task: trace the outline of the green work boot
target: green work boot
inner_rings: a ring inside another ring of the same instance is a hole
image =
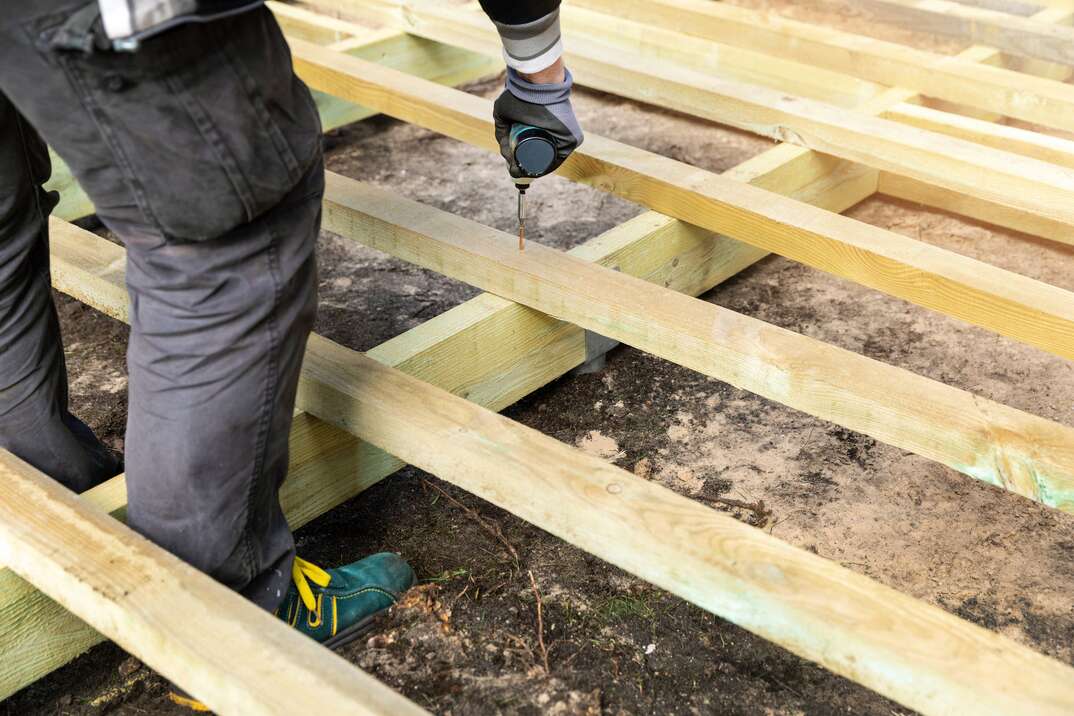
[[[398,555],[391,553],[378,553],[339,568],[327,570],[296,557],[292,569],[292,582],[281,604],[273,614],[301,632],[330,648],[342,646],[367,633],[375,624],[376,619],[395,603],[416,581],[412,568]],[[174,686],[168,696],[173,703],[198,712],[208,712],[208,707]]]
[[[275,614],[293,627],[331,648],[342,646],[369,631],[375,620],[398,600],[399,596],[415,583],[414,571],[402,558],[392,553],[378,553],[348,565],[327,571],[300,558],[295,559],[292,571],[292,584]]]

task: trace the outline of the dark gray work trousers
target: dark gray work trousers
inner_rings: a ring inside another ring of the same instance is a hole
[[[316,310],[315,248],[324,183],[319,120],[310,92],[293,73],[289,51],[272,15],[263,8],[208,24],[179,26],[145,42],[135,54],[93,48],[94,33],[80,18],[87,1],[7,0],[0,16],[0,445],[79,492],[115,475],[119,463],[68,410],[66,372],[57,316],[50,292],[47,216],[56,199],[40,188],[51,169],[42,136],[68,164],[105,223],[126,244],[131,333],[128,353],[130,405],[126,441],[129,523],[139,532],[267,609],[274,609],[288,584],[295,546],[277,497],[288,466],[288,438],[302,356]]]

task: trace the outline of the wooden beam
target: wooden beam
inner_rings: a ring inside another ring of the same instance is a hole
[[[471,300],[369,351],[369,356],[498,411],[587,360],[584,330],[488,294]],[[696,296],[763,257],[766,252],[650,211],[572,250],[573,255]],[[294,529],[341,503],[403,466],[402,462],[305,413],[297,417],[292,433],[290,473],[280,497]],[[99,634],[8,571],[0,568],[0,653],[18,656],[0,661],[0,700],[55,669],[100,640]],[[785,145],[750,160],[728,173],[740,181],[750,181],[835,211],[842,211],[874,193],[876,173]],[[54,285],[114,317],[126,321],[123,249],[101,238],[54,221],[52,244]],[[121,484],[107,483],[108,510],[123,510],[126,492]]]
[[[961,4],[969,6],[983,8],[1013,15],[1028,17],[1040,11],[1044,4],[1039,2],[1023,2],[1020,0],[956,0]]]
[[[149,541],[4,450],[0,452],[0,561],[131,653],[221,714],[284,714],[307,713],[422,714],[426,712],[333,653]]]
[[[321,13],[313,12],[305,8],[273,0],[267,0],[266,5],[272,12],[281,28],[288,36],[295,37],[321,45],[328,45],[355,38],[382,38],[377,29],[366,27]]]
[[[653,65],[672,63],[703,73],[766,86],[792,94],[809,96],[826,102],[858,107],[861,112],[874,112],[881,108],[876,102],[891,104],[892,93],[876,96],[878,85],[858,81],[857,86],[840,82],[847,76],[833,73],[812,77],[820,68],[805,69],[802,65],[771,56],[737,56],[735,48],[710,42],[697,37],[624,20],[566,5],[561,10],[565,33],[575,42],[595,43]],[[879,113],[884,118],[1074,169],[1070,143],[1045,135],[915,104],[921,98],[915,97]],[[900,186],[915,186],[915,195],[932,199],[931,203],[976,219],[1061,242],[1070,241],[1071,225],[1015,208],[888,172],[883,172]],[[998,55],[993,49],[982,53],[972,49],[963,55],[985,61],[998,61]],[[814,90],[812,81],[802,82],[803,77],[839,90],[826,93],[821,89]],[[765,68],[765,75],[751,72],[757,66]],[[1070,68],[1066,68],[1063,78],[1070,74]]]
[[[507,234],[405,199],[385,190],[329,173],[324,227],[379,250],[452,277],[776,401],[942,463],[960,471],[1061,510],[1074,513],[1074,429],[978,398],[971,394],[909,372],[592,264],[536,244],[519,253]],[[308,402],[302,406],[321,417],[332,419]]]
[[[946,0],[857,0],[857,4],[882,21],[917,31],[946,35],[978,44],[991,46],[1014,55],[1074,66],[1074,28],[1041,22],[988,8],[974,7]]]
[[[913,707],[940,713],[946,704],[963,703],[981,711],[1009,709],[1013,698],[1032,713],[1068,707],[1050,694],[1053,674],[1068,680],[1065,668],[999,637],[793,548],[714,512],[492,414],[480,412],[461,399],[442,404],[443,394],[430,395],[431,387],[411,380],[401,387],[396,372],[381,373],[375,361],[315,336],[306,357],[300,400],[337,425],[375,439],[402,459],[427,469],[644,578]],[[973,434],[1019,437],[1029,425],[1007,421],[1018,412],[968,397],[964,413],[983,419]],[[86,278],[87,294],[107,300],[110,294],[94,284],[119,283],[109,261]],[[589,496],[582,511],[597,510],[596,522],[573,515],[578,494]],[[932,413],[932,394],[915,407],[920,418]],[[1033,679],[1034,691],[1024,697],[1020,679]],[[941,404],[953,389],[935,383]],[[408,440],[408,447],[383,442],[381,438]],[[76,231],[86,242],[108,242]],[[679,527],[667,532],[662,514]],[[411,424],[405,437],[395,421]],[[974,683],[984,677],[989,685],[983,691]],[[422,415],[409,414],[416,400]],[[504,429],[490,438],[490,425]],[[932,433],[935,440],[947,440],[946,433]],[[572,461],[564,463],[558,451],[565,451]],[[1005,456],[991,455],[989,466]],[[729,553],[718,545],[736,545]],[[999,664],[996,680],[988,678]],[[1041,467],[1026,462],[1025,470]],[[518,482],[505,478],[524,475]]]
[[[989,329],[1067,358],[1074,358],[1074,294],[891,232],[802,204],[671,159],[589,134],[585,143],[559,171],[562,175],[594,186],[672,216]],[[291,46],[299,75],[321,90],[375,107],[388,114],[495,152],[489,101],[295,40]]]
[[[856,112],[770,88],[744,84],[700,68],[656,61],[614,48],[606,49],[591,40],[571,44],[566,58],[580,84],[724,123],[964,194],[1070,227],[1057,238],[1074,245],[1074,170],[1054,166],[993,147],[984,147],[953,135],[943,136],[923,129]],[[484,15],[462,13],[438,3],[415,0],[339,0],[339,7],[367,10],[379,20],[394,22],[397,27],[432,39],[496,56],[501,52],[499,37]],[[635,24],[634,35],[645,35],[647,28]],[[565,9],[565,21],[573,15]]]
[[[91,626],[5,567],[0,567],[0,655],[0,701],[40,678],[101,641],[103,637]],[[291,458],[287,480],[280,495],[290,524],[295,529],[343,501],[373,482],[362,470],[374,467],[368,456],[374,451],[349,433],[304,413],[295,417],[290,440]],[[126,484],[121,475],[81,495],[87,503],[120,519],[126,519]]]
[[[909,89],[922,94],[1056,128],[1068,130],[1074,111],[1074,86],[963,59],[930,52],[790,19],[771,12],[758,12],[726,3],[697,0],[575,0],[576,5],[637,21],[826,68],[882,84]],[[1036,19],[1053,22],[1070,15],[1070,9],[1039,13]]]
[[[449,481],[580,548],[815,662],[925,714],[1068,714],[1074,710],[1074,670],[1003,637],[884,586],[578,450],[362,356],[327,343],[307,365],[311,389],[333,411],[335,420],[409,463]]]

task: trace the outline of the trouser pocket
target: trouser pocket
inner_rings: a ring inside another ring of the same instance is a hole
[[[186,24],[145,41],[136,53],[113,52],[87,42],[82,49],[47,49],[63,69],[85,107],[90,111],[148,226],[168,241],[200,241],[215,238],[273,208],[296,184],[319,154],[321,129],[315,105],[306,86],[293,74],[289,50],[270,11],[262,8],[205,24]],[[80,176],[93,198],[93,174]],[[54,30],[63,33],[62,22]]]

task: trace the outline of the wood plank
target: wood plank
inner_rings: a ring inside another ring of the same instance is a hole
[[[272,12],[281,28],[287,35],[323,45],[327,45],[354,38],[372,37],[378,33],[377,29],[366,27],[321,13],[313,12],[305,8],[273,0],[268,0],[265,4]]]
[[[1002,711],[1009,706],[1008,698],[1024,699],[1021,686],[1010,681],[1031,677],[1037,685],[1029,701],[1018,701],[1028,709],[1048,709],[1050,671],[1055,664],[1018,646],[1012,652],[999,637],[969,625],[931,607],[925,607],[925,620],[916,610],[923,606],[888,589],[875,596],[884,618],[862,620],[859,610],[873,603],[870,591],[860,592],[856,585],[869,581],[806,554],[819,568],[836,570],[830,585],[839,587],[829,595],[826,584],[819,587],[824,594],[815,594],[813,577],[799,578],[801,570],[785,571],[787,564],[764,557],[757,564],[736,548],[732,568],[761,576],[760,594],[738,589],[728,594],[726,585],[720,586],[723,574],[713,574],[710,568],[695,569],[693,554],[708,564],[715,558],[712,547],[716,544],[742,544],[736,530],[750,530],[745,535],[766,540],[765,549],[792,550],[784,544],[667,491],[648,492],[650,484],[627,476],[644,486],[635,504],[636,518],[663,514],[662,498],[673,499],[676,529],[669,533],[658,523],[630,518],[623,528],[628,539],[624,542],[616,531],[605,532],[602,522],[619,514],[614,505],[594,505],[600,513],[595,524],[579,520],[561,509],[563,504],[573,504],[574,499],[560,492],[548,493],[542,483],[541,500],[546,494],[557,503],[555,510],[533,499],[533,478],[527,472],[517,484],[503,479],[514,471],[504,464],[505,455],[517,454],[518,436],[527,430],[505,420],[512,437],[510,443],[489,442],[483,422],[503,419],[484,413],[461,413],[454,402],[442,427],[450,426],[450,449],[458,448],[463,456],[476,456],[489,449],[498,456],[492,462],[498,469],[482,472],[437,447],[433,449],[462,473],[453,477],[430,463],[419,464],[511,510],[564,538],[571,540],[570,529],[583,532],[577,539],[595,538],[596,545],[578,541],[579,545],[674,592],[781,643],[808,658],[819,658],[824,664],[866,684],[898,699],[893,689],[913,700],[906,703],[927,712],[938,704],[961,702],[963,693],[950,693],[950,684],[936,682],[932,664],[949,662],[946,669],[966,676],[970,684],[978,677],[977,665],[990,673],[991,663],[1015,660],[999,670],[999,680],[988,682],[999,694],[982,694],[976,689],[968,689],[982,699],[981,708],[994,707]],[[404,395],[398,387],[366,382],[372,360],[315,336],[308,352],[301,399],[338,425],[364,433],[366,420],[397,437],[401,434],[391,420],[412,420],[407,411],[400,412],[396,399]],[[441,442],[439,436],[430,440],[420,432],[424,422],[440,409],[430,411],[430,404],[440,406],[439,399],[430,402],[427,393],[415,397],[424,413],[413,421],[408,433],[421,451]],[[576,452],[540,435],[535,436],[543,442],[536,449],[543,459],[530,467],[548,465],[557,480],[567,478],[555,449]],[[711,540],[707,529],[696,526],[690,516],[703,510],[706,520],[715,516],[725,528],[733,530],[730,542]],[[641,550],[631,541],[651,528],[660,532],[655,547],[673,549],[677,558],[668,561],[661,553],[646,558],[653,541],[646,535]],[[606,482],[583,491],[595,498],[604,494],[634,496],[635,483],[620,485],[608,492]],[[968,413],[979,409],[981,416],[1001,417],[1013,411],[981,401],[969,401],[966,405]],[[981,435],[1010,435],[1016,440],[1022,425],[980,425]],[[461,433],[481,425],[481,435],[475,438],[482,446],[478,451],[463,442]],[[586,480],[603,475],[587,464],[580,471]],[[514,500],[503,501],[517,492],[526,494],[521,510]],[[917,628],[926,639],[920,650],[908,649],[908,643],[918,645]],[[805,616],[824,610],[824,618],[820,628],[813,628],[816,616]],[[379,414],[362,401],[373,401],[389,414]],[[890,628],[888,636],[878,646],[873,636]],[[678,541],[686,541],[689,554],[680,553]],[[939,385],[939,401],[951,389]],[[400,450],[400,457],[409,460],[419,458]],[[383,387],[386,392],[373,395],[374,384]],[[917,408],[928,415],[927,400]],[[115,277],[103,268],[95,274]],[[107,293],[96,288],[92,294],[104,297]],[[597,460],[602,470],[615,469]],[[1067,707],[1060,701],[1050,706],[1061,709]],[[670,540],[667,535],[679,534],[683,537]],[[431,389],[421,383],[422,392]],[[785,596],[791,600],[789,607],[784,601]],[[528,457],[518,456],[528,464]]]
[[[619,567],[832,670],[925,714],[1069,714],[1074,708],[1074,670],[1014,642],[877,583],[578,450],[362,356],[326,343],[306,366],[318,393],[340,423],[409,463],[434,474]]]
[[[882,84],[910,89],[918,93],[1060,129],[1069,128],[1074,111],[1074,86],[952,56],[947,56],[790,19],[771,12],[758,12],[726,3],[697,0],[575,0],[576,5],[637,21],[826,68]],[[1058,9],[1037,14],[1036,20],[1053,22],[1070,16],[1070,10]]]
[[[371,350],[367,355],[498,411],[585,361],[586,345],[584,330],[488,294],[467,302]],[[571,254],[691,295],[699,294],[765,256],[766,252],[650,211],[574,249]],[[295,528],[348,499],[403,466],[399,460],[305,413],[297,417],[292,433],[291,468],[280,497],[289,520]],[[16,659],[0,660],[0,700],[56,668],[99,641],[97,633],[11,573],[0,568],[0,653],[19,655]],[[741,181],[750,181],[835,211],[842,211],[874,193],[876,173],[785,145],[750,160],[728,173]],[[57,221],[53,223],[53,284],[114,317],[126,320],[122,248]],[[121,510],[126,500],[123,487],[108,482],[110,509]],[[323,468],[302,467],[313,460],[324,464]]]
[[[520,253],[507,234],[400,197],[388,191],[329,173],[324,226],[379,250],[452,277],[776,401],[942,463],[963,473],[1074,514],[1074,429],[1015,410],[909,372],[578,259],[536,244]],[[307,401],[304,408],[322,417],[331,419]]]
[[[5,451],[0,452],[0,560],[75,614],[221,714],[282,714],[309,713],[421,714],[426,712],[330,651],[146,539]]]
[[[1017,127],[984,121],[916,104],[902,103],[882,112],[882,116],[906,124],[926,129],[933,132],[956,137],[978,144],[995,148],[1003,148],[1008,151],[1069,169],[1074,169],[1074,141]]]
[[[916,126],[908,126],[770,88],[747,84],[708,71],[712,68],[694,68],[599,45],[583,32],[580,41],[569,46],[566,56],[578,82],[601,90],[701,117],[922,181],[1071,227],[1057,238],[1074,245],[1074,170],[1054,166],[995,147],[984,147],[951,134],[943,136]],[[408,0],[340,0],[339,7],[368,10],[377,20],[394,21],[397,27],[432,39],[495,55],[500,54],[500,41],[493,27],[483,15],[461,13],[435,2]],[[649,28],[635,24],[634,35],[644,35]],[[565,9],[564,21],[573,16]]]
[[[891,232],[805,205],[761,189],[589,133],[585,143],[560,170],[562,176],[591,185],[669,215],[986,328],[1069,359],[1074,357],[1074,294]],[[376,107],[387,114],[495,152],[490,102],[296,40],[292,45],[297,71],[307,82],[329,93]]]
[[[887,97],[874,95],[878,85],[861,82],[858,86],[839,84],[844,75],[812,76],[821,68],[803,69],[802,65],[771,56],[756,57],[756,53],[740,57],[734,54],[735,48],[706,41],[700,38],[585,10],[569,5],[561,9],[566,36],[609,48],[614,52],[627,53],[636,60],[657,64],[674,63],[697,71],[751,83],[758,83],[793,94],[808,96],[827,102],[857,106],[871,98],[891,104]],[[915,104],[921,99],[916,97],[879,113],[884,118],[1074,169],[1074,155],[1070,150],[1071,143],[1045,135]],[[973,218],[1057,241],[1070,241],[1070,225],[1007,206],[916,180],[911,181],[885,171],[884,176],[893,177],[900,187],[915,186],[918,194],[932,199],[931,203]],[[970,50],[963,55],[995,63],[1000,58],[995,50]],[[813,79],[819,83],[839,88],[838,92],[813,91]],[[879,108],[875,102],[869,102],[859,111],[872,112]],[[765,68],[764,75],[751,72],[756,65]],[[1070,76],[1069,66],[1057,78]]]
[[[945,0],[857,0],[857,5],[865,9],[882,22],[917,31],[939,34],[994,47],[1010,54],[1074,66],[1074,28],[1041,22],[982,7],[973,7]]]
[[[98,643],[104,638],[92,627],[6,568],[0,566],[0,655],[0,701]],[[288,478],[280,496],[291,525],[296,528],[346,499],[369,483],[360,470],[370,466],[357,439],[346,432],[306,414],[296,416],[290,439],[291,457]],[[81,495],[86,502],[120,519],[125,519],[126,489],[124,477],[120,476]]]

